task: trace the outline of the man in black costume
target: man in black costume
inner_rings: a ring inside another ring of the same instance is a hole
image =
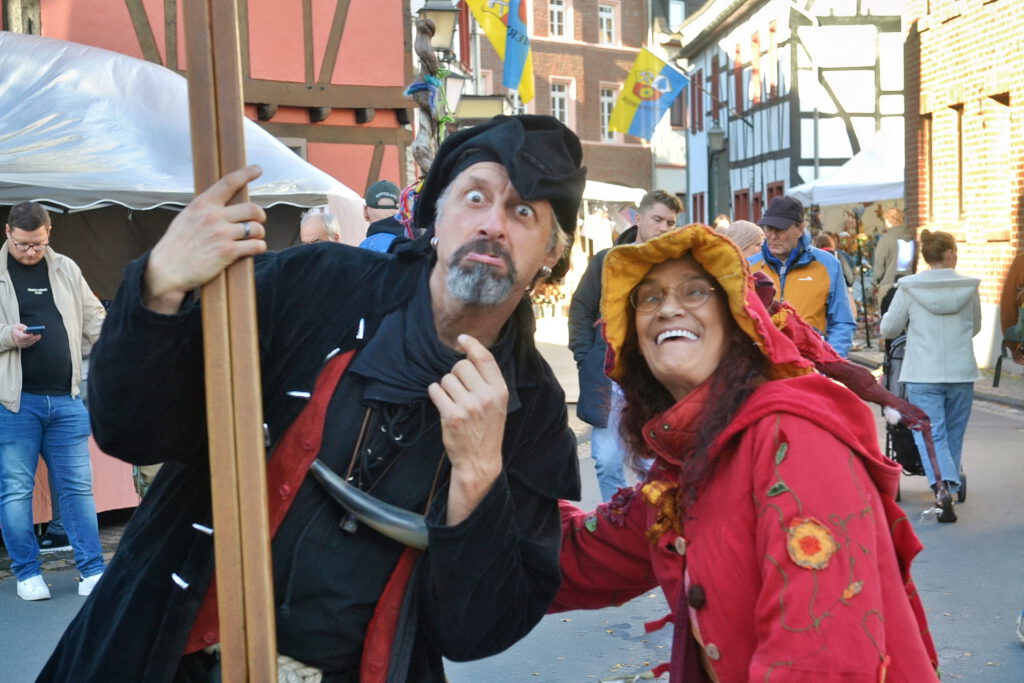
[[[579,482],[574,438],[567,425],[564,395],[532,342],[533,319],[524,294],[557,260],[574,229],[585,177],[578,137],[550,116],[503,117],[449,136],[439,150],[416,208],[416,221],[427,233],[389,256],[329,243],[258,256],[256,266],[264,413],[266,418],[277,640],[281,657],[322,670],[324,681],[444,681],[441,656],[463,661],[499,653],[528,632],[543,615],[558,586],[559,498],[578,498]],[[96,438],[105,451],[135,464],[166,463],[134,517],[105,577],[69,628],[40,676],[43,681],[218,680],[216,615],[208,590],[214,572],[199,307],[192,291],[239,257],[264,253],[263,211],[252,203],[224,206],[229,197],[260,172],[251,167],[227,175],[183,210],[151,253],[130,264],[93,357],[90,389]],[[313,458],[377,499],[426,516],[428,549],[420,554],[353,519],[307,471]]]

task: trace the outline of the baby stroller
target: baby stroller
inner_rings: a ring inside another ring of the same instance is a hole
[[[891,424],[886,421],[886,433],[885,456],[899,464],[907,475],[922,476],[926,473],[911,429],[901,422]],[[906,334],[902,334],[885,342],[885,351],[883,359],[883,373],[882,384],[885,389],[902,399],[907,400],[906,384],[898,381],[905,352]],[[957,501],[962,503],[966,500],[967,490],[967,477],[961,467],[960,476],[961,485],[957,495]],[[900,501],[900,492],[897,488],[896,500]]]

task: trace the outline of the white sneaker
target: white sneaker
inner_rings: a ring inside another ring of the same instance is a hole
[[[51,599],[51,595],[45,581],[41,575],[35,575],[26,580],[17,582],[17,596],[23,600],[30,601]]]
[[[78,594],[81,596],[89,596],[96,585],[103,575],[102,571],[101,573],[85,578],[81,579],[78,589]]]

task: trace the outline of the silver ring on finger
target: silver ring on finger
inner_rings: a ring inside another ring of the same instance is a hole
[[[243,233],[242,240],[248,240],[251,236],[252,230],[251,225],[249,221],[245,221],[243,224]]]

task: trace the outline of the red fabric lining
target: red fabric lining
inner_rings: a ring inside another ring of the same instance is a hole
[[[400,616],[406,588],[420,553],[418,549],[406,546],[379,599],[367,629],[360,667],[360,683],[386,683],[391,650]]]
[[[307,472],[320,448],[327,407],[344,371],[355,354],[354,350],[331,358],[316,380],[314,391],[307,405],[289,428],[275,450],[267,467],[268,509],[271,537],[275,534],[297,493]],[[219,642],[219,622],[217,610],[216,580],[214,576],[189,634],[183,654],[189,654]]]

